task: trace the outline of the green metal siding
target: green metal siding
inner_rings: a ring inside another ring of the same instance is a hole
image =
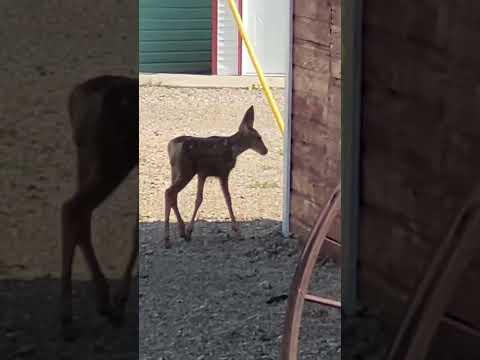
[[[140,72],[157,73],[211,73],[211,12],[212,0],[139,0],[139,62]]]

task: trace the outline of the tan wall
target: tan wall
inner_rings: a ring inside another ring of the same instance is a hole
[[[74,152],[66,110],[66,100],[72,86],[91,77],[107,73],[137,75],[138,50],[137,2],[110,0],[97,2],[71,1],[35,1],[1,1],[0,10],[4,17],[0,25],[0,42],[2,46],[2,64],[0,74],[2,81],[1,130],[0,151],[9,173],[1,177],[2,196],[0,218],[2,233],[0,244],[0,278],[18,277],[58,276],[60,265],[59,211],[62,202],[73,193],[75,172]],[[138,202],[136,177],[133,173],[129,183],[122,186],[107,203],[94,214],[94,242],[107,275],[116,275],[131,245],[132,227],[135,221],[135,207]],[[83,257],[77,256],[76,273],[84,275]],[[132,219],[121,225],[115,219],[125,217]]]
[[[340,0],[322,0],[318,1],[294,0],[293,43],[293,83],[292,106],[292,164],[291,173],[292,185],[290,222],[292,231],[304,242],[307,238],[309,232],[322,208],[340,179],[340,142],[341,138],[340,129],[341,84],[340,63],[341,44],[340,39],[341,20]],[[339,218],[330,235],[340,241],[340,221]]]
[[[440,242],[443,238],[463,200],[479,177],[478,156],[480,149],[480,66],[480,54],[474,49],[480,42],[480,2],[451,2],[425,1],[390,2],[374,0],[364,2],[364,40],[362,147],[360,263],[360,297],[365,303],[383,311],[383,317],[391,334],[397,330],[410,298]],[[480,294],[477,284],[480,265],[477,258],[476,264],[469,269],[457,291],[449,315],[480,327]],[[460,353],[450,353],[459,331],[445,326],[441,336],[452,336],[449,347],[432,359],[447,358],[462,358]],[[463,333],[464,346],[457,349],[471,350]],[[469,358],[479,358],[478,349]],[[442,343],[437,337],[437,346]]]

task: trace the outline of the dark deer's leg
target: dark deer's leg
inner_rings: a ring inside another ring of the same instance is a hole
[[[73,244],[78,244],[83,252],[86,261],[91,273],[96,288],[98,309],[101,314],[107,315],[111,315],[109,296],[109,286],[95,255],[91,240],[91,219],[93,210],[99,206],[113,191],[125,177],[114,177],[116,178],[94,176],[87,181],[75,195],[75,196],[64,205],[63,212],[63,233],[69,235],[64,238],[64,245]],[[69,277],[62,292],[63,294],[64,308],[68,308],[71,303],[71,277]],[[71,312],[62,315],[64,321],[71,322]],[[67,276],[72,274],[67,271]]]
[[[170,238],[170,232],[169,221],[171,209],[171,207],[170,203],[168,199],[167,193],[165,190],[165,211],[164,232],[164,245],[167,249],[171,247]]]
[[[195,206],[190,223],[187,228],[186,231],[186,238],[184,238],[188,241],[191,240],[191,236],[192,232],[193,232],[195,219],[198,211],[202,203],[203,199],[204,184],[205,184],[206,177],[198,175],[197,193],[196,197]]]
[[[132,277],[132,273],[138,257],[139,247],[139,233],[138,216],[137,218],[137,224],[136,224],[133,236],[133,244],[132,250],[130,254],[129,260],[124,273],[123,276],[119,291],[116,297],[115,301],[118,313],[119,319],[122,321],[125,310],[126,304],[128,300],[130,289]]]
[[[232,223],[232,228],[237,235],[239,232],[239,227],[237,222],[236,221],[232,206],[231,196],[229,191],[228,180],[228,176],[226,177],[221,177],[220,179],[220,183],[222,190],[227,206],[228,210]]]
[[[171,206],[167,198],[167,191],[165,191],[165,211],[164,232],[164,243],[166,248],[170,248],[171,247],[170,240],[170,230],[169,223],[171,208]],[[177,176],[176,169],[173,165],[171,168],[171,184],[173,185]]]
[[[71,233],[69,224],[70,220],[67,215],[68,210],[67,209],[69,203],[67,201],[62,207],[61,221],[62,225],[62,262],[61,285],[61,321],[63,326],[69,326],[72,322],[72,267],[76,245],[76,241],[78,237]]]
[[[183,220],[179,211],[177,202],[178,194],[190,181],[194,175],[193,173],[189,173],[188,176],[184,176],[184,175],[176,177],[173,183],[165,192],[165,245],[167,248],[171,246],[170,245],[168,234],[168,225],[169,219],[170,211],[172,208],[174,212],[177,219],[180,237],[185,237],[185,224]]]
[[[72,229],[78,232],[78,228],[74,229],[71,225],[72,221],[70,213],[71,204],[73,200],[85,185],[91,170],[88,161],[88,150],[77,148],[77,191],[72,198],[63,204],[61,213],[62,245],[62,263],[61,286],[61,322],[64,327],[70,326],[72,322],[72,269],[76,246],[78,245],[79,234],[73,233]],[[68,337],[72,334],[64,334]]]

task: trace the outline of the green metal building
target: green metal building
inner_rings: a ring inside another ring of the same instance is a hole
[[[149,73],[184,73],[211,74],[211,49],[212,29],[211,24],[212,0],[139,0],[139,64],[140,72]]]

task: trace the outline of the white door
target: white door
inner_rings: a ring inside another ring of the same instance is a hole
[[[218,0],[217,43],[217,71],[218,75],[238,75],[238,33],[237,26],[234,19],[228,4],[226,0]],[[237,1],[237,7],[238,5],[238,0]]]
[[[243,0],[243,7],[242,12],[243,21],[256,55],[261,67],[266,75],[285,75],[287,71],[288,61],[288,50],[289,36],[288,32],[289,16],[289,0]],[[253,64],[252,64],[246,47],[242,43],[242,73],[245,75],[252,75],[256,74]]]

